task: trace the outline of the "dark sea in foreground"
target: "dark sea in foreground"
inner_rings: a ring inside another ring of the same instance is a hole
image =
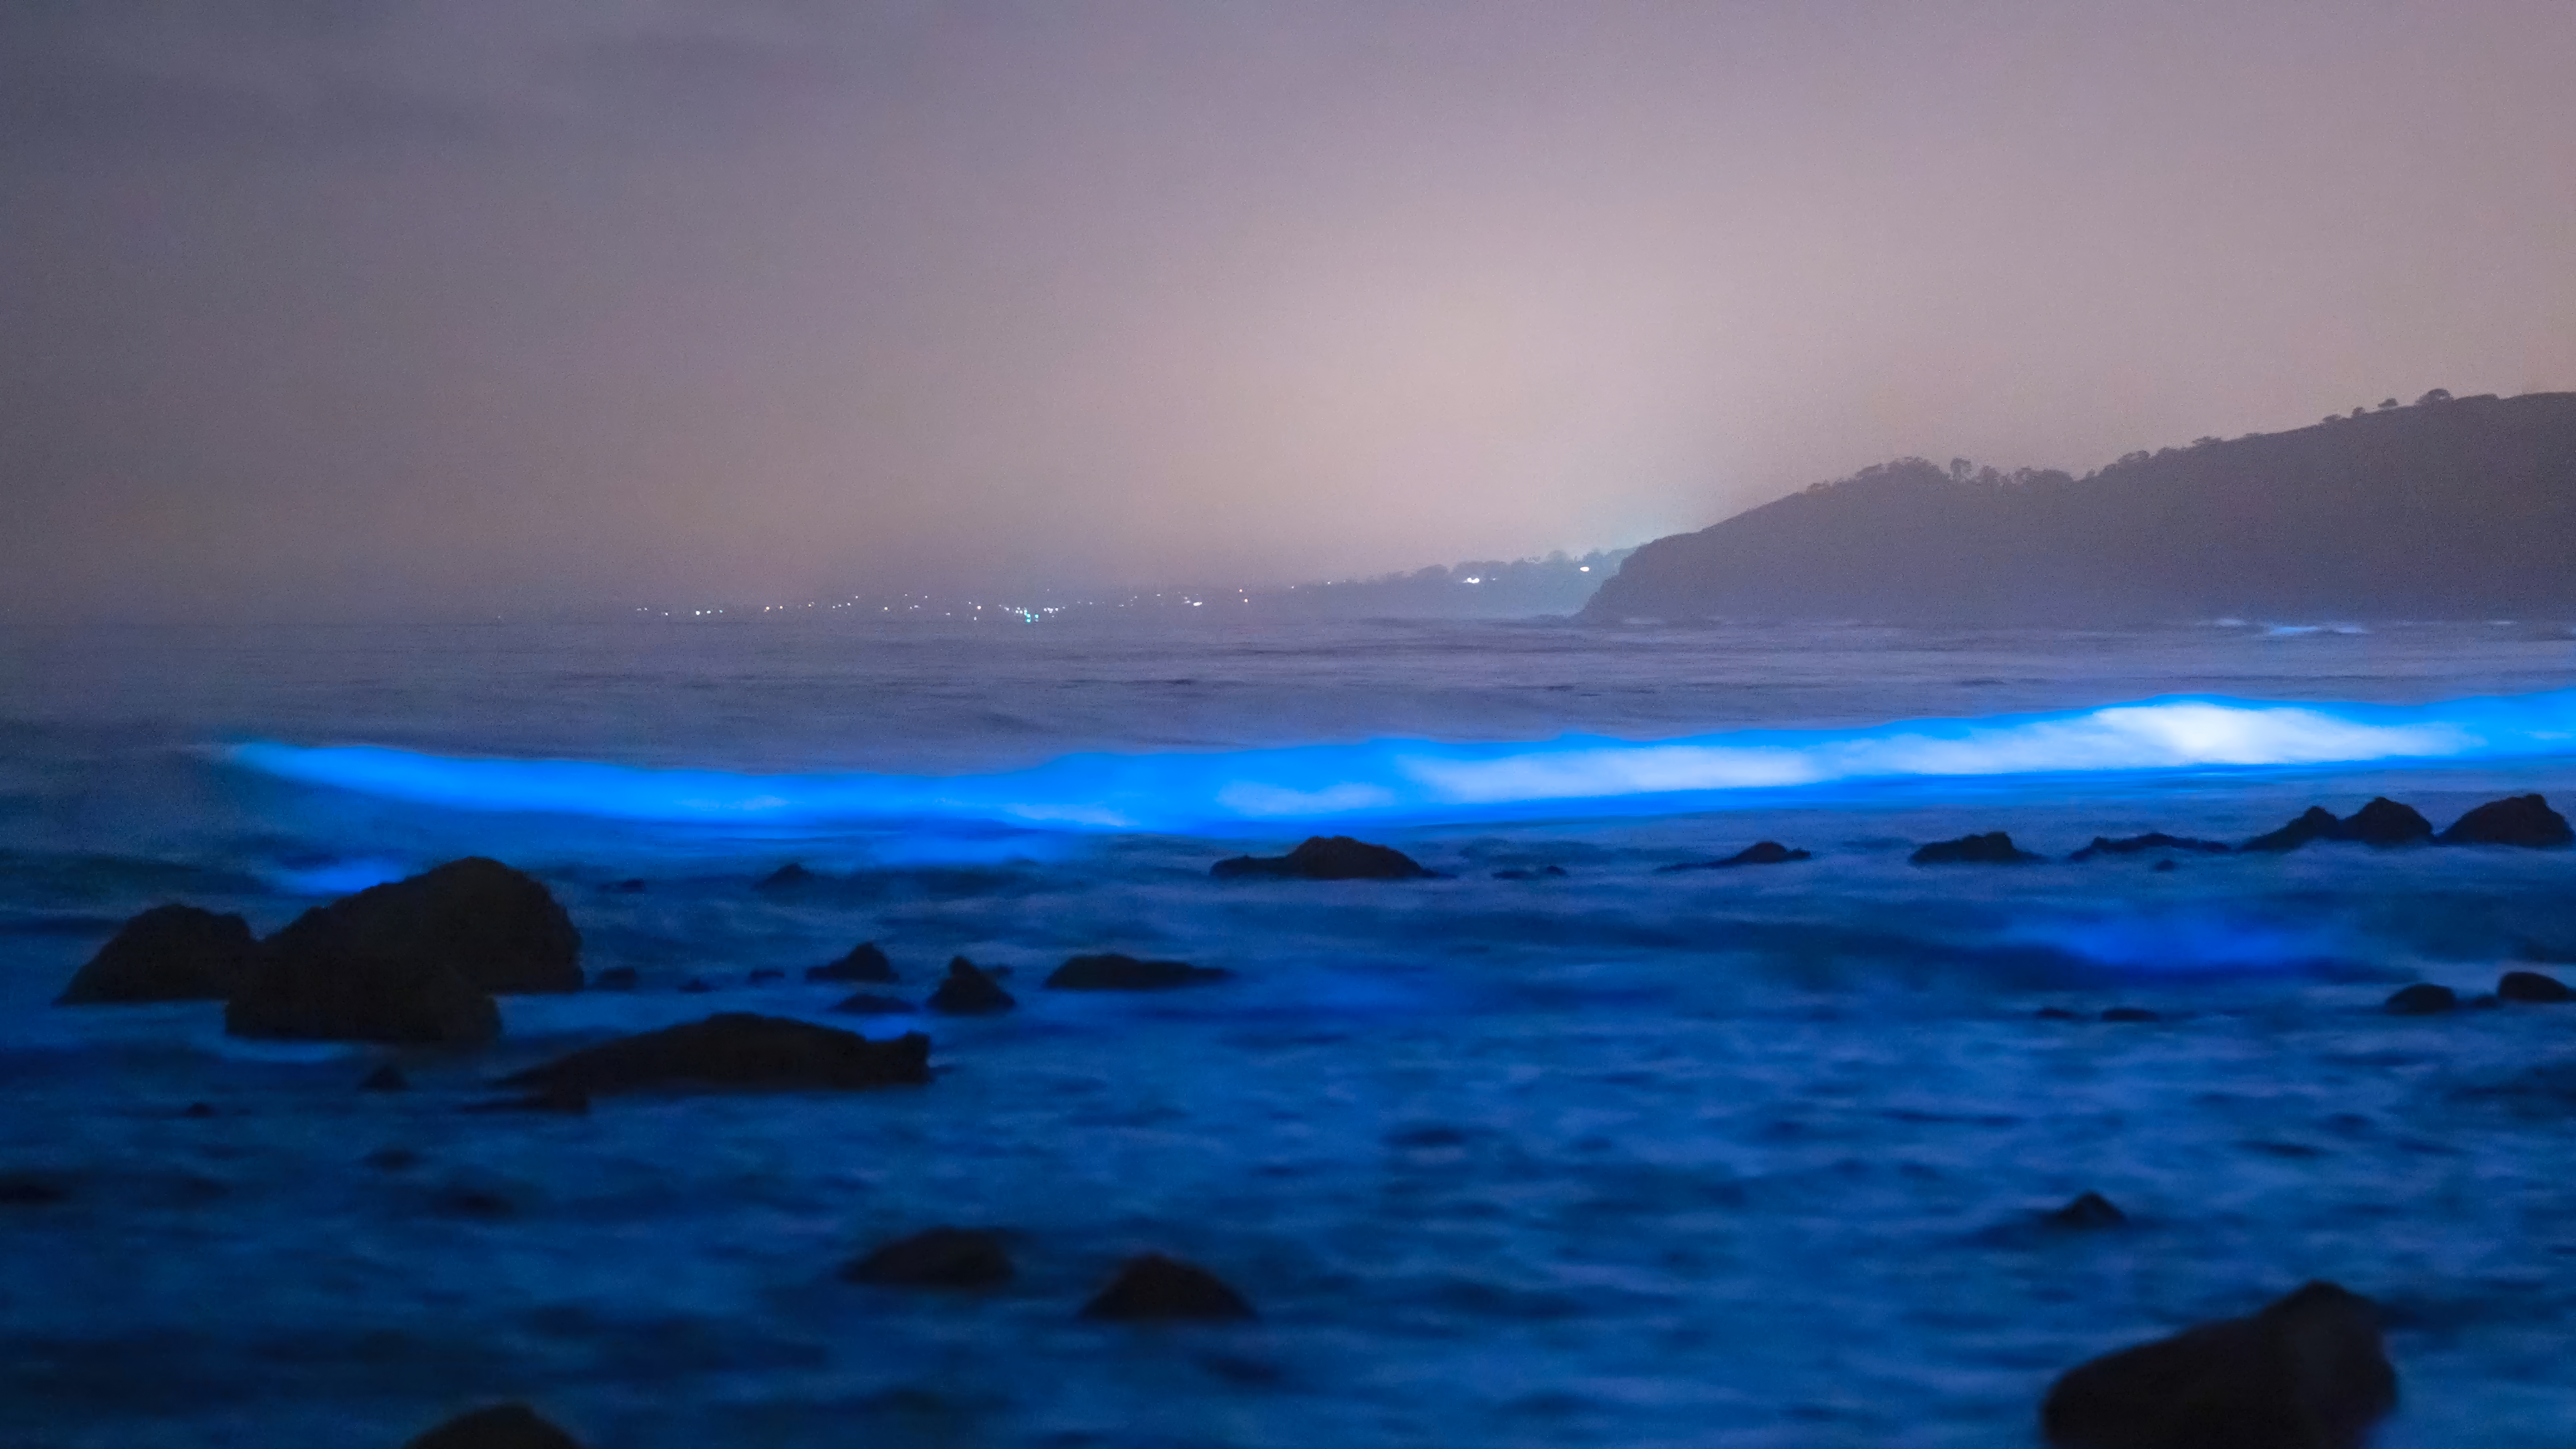
[[[2045,1386],[2078,1360],[2331,1278],[2384,1304],[2405,1401],[2382,1446],[2562,1449],[2576,1433],[2576,1005],[2390,1018],[2380,1001],[2413,979],[2484,992],[2513,965],[2576,958],[2576,852],[2319,845],[2288,855],[2062,860],[2097,834],[2249,838],[2320,802],[2343,814],[2384,792],[2444,824],[2478,801],[2535,790],[2576,808],[2576,737],[2521,700],[2576,688],[2576,638],[2563,623],[2315,629],[2309,621],[2101,633],[1581,629],[1555,624],[889,626],[816,623],[0,636],[0,1167],[63,1185],[62,1202],[0,1205],[0,1444],[38,1446],[393,1445],[468,1404],[524,1396],[596,1448],[866,1444],[1979,1446],[2029,1443]],[[472,852],[537,873],[571,911],[589,970],[634,967],[638,991],[505,999],[503,1043],[470,1055],[228,1040],[217,1005],[55,1009],[50,998],[128,914],[168,899],[241,912],[265,932],[329,897]],[[589,1040],[745,1009],[934,1037],[932,1086],[858,1094],[617,1098],[584,1116],[463,1114],[493,1077]],[[1017,1011],[988,1019],[831,1016],[842,990],[798,978],[864,939],[882,942],[916,1001],[952,953],[1012,969]],[[1254,1324],[1149,1330],[1073,1318],[1122,1257],[1152,1249],[1207,1264],[1259,1307]],[[857,1287],[834,1271],[868,1245],[941,1222],[1012,1229],[1017,1280],[962,1297]],[[1412,883],[1215,882],[1211,861],[1322,830],[1390,842],[1452,878]],[[1233,982],[1152,996],[1038,990],[1065,955],[1102,949],[1228,967]],[[1909,866],[1914,845],[1995,828],[2053,861],[2019,868]],[[2129,1212],[2122,1230],[2052,1232],[2037,1215],[2091,1189]],[[1792,866],[1657,874],[1764,838],[1813,851]],[[789,860],[825,877],[795,893],[751,888]],[[354,1090],[389,1057],[415,1090]]]

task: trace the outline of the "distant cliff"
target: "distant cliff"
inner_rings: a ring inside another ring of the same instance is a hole
[[[2022,624],[2242,618],[2481,618],[2576,612],[2576,393],[2452,398],[2437,391],[2411,407],[2390,406],[2298,430],[2131,455],[2080,479],[2055,471],[1996,472],[1909,458],[1803,491],[1697,532],[1660,538],[1639,548],[1584,607],[1585,619],[1834,619]]]

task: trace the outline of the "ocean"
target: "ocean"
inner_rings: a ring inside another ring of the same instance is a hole
[[[2094,633],[1058,619],[1027,625],[857,621],[31,632],[0,635],[0,1171],[59,1186],[60,1201],[0,1203],[0,1444],[140,1449],[251,1443],[392,1446],[470,1404],[524,1397],[596,1449],[840,1444],[1977,1446],[2034,1443],[2038,1398],[2073,1363],[2330,1278],[2383,1304],[2404,1400],[2383,1447],[2562,1449],[2576,1429],[2576,1005],[2389,1017],[2382,999],[2416,979],[2482,992],[2516,966],[2575,976],[2576,852],[2452,847],[2064,860],[2098,834],[2248,839],[2319,803],[2341,815],[2384,793],[2444,824],[2482,800],[2537,791],[2576,807],[2576,637],[2563,622],[2367,627],[2292,620]],[[638,990],[504,999],[501,1043],[463,1052],[231,1040],[215,1004],[59,1009],[50,1000],[126,916],[177,899],[280,927],[310,905],[465,854],[491,854],[545,880],[582,931],[585,969],[634,968]],[[932,1036],[933,1083],[875,1093],[605,1098],[586,1116],[465,1113],[500,1074],[585,1043],[726,1009]],[[1012,971],[1002,1017],[843,1016],[801,970],[877,940],[917,1001],[953,954]],[[874,1244],[939,1223],[1008,1229],[1018,1276],[999,1290],[945,1295],[853,1286],[836,1270]],[[1240,1325],[1142,1328],[1075,1317],[1124,1257],[1150,1250],[1210,1267],[1259,1310]],[[1395,845],[1444,878],[1403,882],[1215,881],[1210,863],[1322,833]],[[1230,982],[1139,996],[1041,990],[1065,956],[1106,949],[1228,968]],[[1997,829],[2046,863],[1913,866],[1917,845]],[[2120,1205],[2125,1227],[2070,1233],[2040,1215],[2089,1190]],[[1795,864],[1671,873],[1763,839],[1812,852]],[[752,888],[789,861],[822,877],[791,893]],[[390,1059],[413,1091],[355,1089]]]

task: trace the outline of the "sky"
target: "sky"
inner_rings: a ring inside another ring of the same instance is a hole
[[[2085,471],[2132,449],[2298,426],[2387,396],[2576,389],[2576,7],[2561,0],[1971,0],[1625,3],[1620,0],[1044,0],[1040,3],[609,0],[13,0],[0,11],[0,601],[10,616],[360,617],[952,589],[1271,583],[1642,542],[1900,454]]]

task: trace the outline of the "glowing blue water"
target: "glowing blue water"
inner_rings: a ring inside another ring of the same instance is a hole
[[[1634,810],[1708,810],[1742,794],[1937,778],[2108,774],[2197,769],[2543,758],[2576,754],[2576,690],[2409,705],[2259,703],[2215,697],[2171,697],[2083,710],[1902,722],[1860,729],[1735,731],[1645,742],[1576,734],[1536,743],[1459,743],[1415,739],[1233,751],[1070,755],[1031,769],[979,775],[913,776],[877,773],[767,774],[648,768],[598,762],[457,757],[376,746],[234,745],[232,761],[284,779],[463,810],[539,812],[645,821],[787,822],[965,820],[1088,831],[1196,831],[1229,826],[1566,818]]]

